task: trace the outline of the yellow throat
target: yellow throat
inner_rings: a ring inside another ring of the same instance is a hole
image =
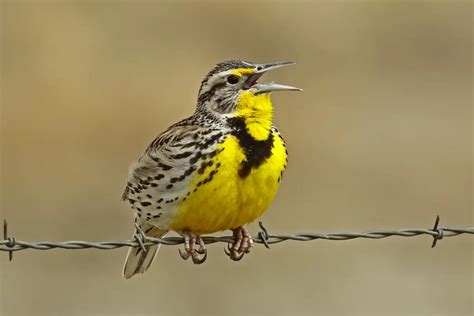
[[[250,92],[242,92],[237,101],[237,107],[236,116],[244,119],[245,125],[250,135],[256,140],[264,140],[268,138],[272,126],[273,108],[270,97],[270,94],[262,94],[256,95]]]

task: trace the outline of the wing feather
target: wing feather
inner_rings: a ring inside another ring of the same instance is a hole
[[[199,147],[199,135],[203,127],[194,125],[187,125],[175,124],[155,138],[137,161],[133,162],[129,169],[128,181],[122,196],[123,201],[128,199],[133,188],[142,184],[152,181],[160,181],[160,174],[166,173],[168,178],[173,177],[173,175],[181,173],[190,166],[189,158],[195,154],[197,145]]]

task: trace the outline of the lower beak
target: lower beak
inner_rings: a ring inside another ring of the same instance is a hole
[[[302,91],[302,89],[296,87],[290,86],[274,83],[255,83],[248,89],[256,94],[267,93],[274,91]],[[257,80],[260,77],[265,73],[272,70],[286,66],[295,64],[295,62],[290,62],[280,62],[268,64],[263,64],[257,65],[255,73],[252,77],[256,77]]]
[[[302,91],[302,89],[296,87],[274,83],[264,83],[260,84],[256,84],[251,87],[250,91],[252,91],[256,94],[266,93],[274,91]]]

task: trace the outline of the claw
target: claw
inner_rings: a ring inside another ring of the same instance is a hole
[[[233,250],[232,246],[230,244],[226,247],[228,248],[224,248],[224,251],[229,258],[234,261],[240,261],[242,258],[244,254],[245,253],[239,253]]]
[[[203,254],[207,253],[207,249],[203,249],[199,248],[201,249],[196,249],[195,252],[199,254]]]
[[[187,260],[190,256],[191,255],[187,252],[182,252],[181,249],[178,249],[179,254],[182,259]]]
[[[205,246],[205,244],[201,237],[199,237],[198,240],[199,244],[199,248],[195,251],[199,254],[206,254],[207,256],[207,250]]]
[[[201,237],[192,233],[188,231],[184,231],[180,234],[184,237],[184,246],[185,250],[183,253],[180,249],[179,252],[180,256],[185,260],[191,258],[194,264],[200,264],[204,262],[207,258],[207,250],[204,242]],[[195,250],[195,248],[199,243],[199,248]]]
[[[243,258],[244,254],[244,252],[238,252],[240,253],[235,253],[235,254],[230,256],[230,259],[234,261],[239,261]]]
[[[230,257],[231,256],[232,248],[232,244],[229,243],[224,249],[224,251],[226,254],[226,255]]]
[[[227,249],[224,249],[226,254],[231,260],[236,261],[240,261],[245,254],[250,252],[250,248],[252,247],[253,243],[252,237],[250,235],[247,230],[242,227],[233,230],[234,234],[234,244],[227,244]]]
[[[194,264],[201,264],[206,261],[207,257],[207,250],[204,250],[203,254],[199,254],[197,251],[191,256]]]

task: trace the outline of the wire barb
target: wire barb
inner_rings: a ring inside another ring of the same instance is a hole
[[[438,226],[440,221],[440,217],[441,216],[437,215],[434,226],[433,225],[432,231],[436,233],[437,234],[433,235],[433,240],[431,248],[434,248],[436,245],[438,240],[439,240],[443,239],[444,235],[444,232],[442,228],[438,228]]]
[[[261,229],[260,233],[259,231],[258,234],[259,240],[262,242],[267,249],[270,249],[270,247],[268,243],[269,235],[267,230],[261,221],[259,221],[259,226]]]
[[[8,236],[8,224],[6,219],[4,219],[3,232],[4,230],[4,240],[6,241],[5,246],[11,248],[15,247],[16,243],[16,241],[14,237]],[[8,251],[9,257],[9,261],[12,261],[13,256],[13,252],[14,251],[10,250],[11,251],[5,250]]]

